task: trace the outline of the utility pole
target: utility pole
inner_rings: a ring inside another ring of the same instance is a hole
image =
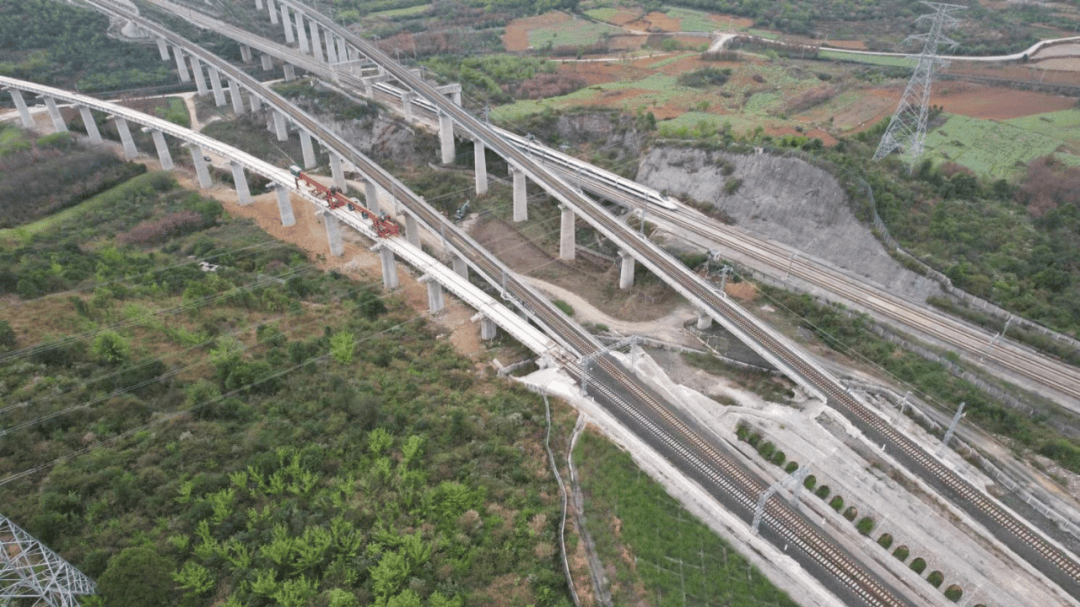
[[[781,489],[793,484],[792,493],[792,501],[796,508],[801,508],[798,498],[801,493],[802,483],[808,475],[810,470],[808,466],[802,466],[787,476],[777,481],[762,493],[757,503],[754,514],[751,529],[753,535],[758,535],[760,524],[763,517],[765,504],[771,496]]]
[[[943,439],[943,442],[937,454],[939,459],[943,456],[944,452],[948,447],[948,445],[960,420],[963,416],[963,411],[965,404],[963,401],[959,406]]]
[[[930,21],[930,32],[911,36],[906,40],[918,40],[924,43],[921,53],[913,56],[918,62],[886,131],[881,140],[873,159],[879,160],[897,150],[908,159],[909,170],[913,170],[915,162],[922,153],[926,131],[931,90],[934,74],[947,66],[948,62],[938,55],[940,47],[955,48],[958,43],[944,35],[944,30],[956,26],[960,21],[950,14],[967,7],[959,5],[928,2],[923,3],[932,9],[934,13],[920,16],[915,23]]]

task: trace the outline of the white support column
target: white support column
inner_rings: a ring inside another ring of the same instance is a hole
[[[421,247],[419,227],[415,216],[407,212],[405,214],[406,240],[415,247]]]
[[[14,102],[17,108],[24,128],[33,128],[34,122],[21,91],[14,88],[9,88],[8,91],[11,95]]]
[[[410,91],[402,91],[401,96],[401,100],[403,112],[406,121],[411,122],[413,119],[412,99],[413,95]]]
[[[204,189],[209,189],[213,184],[208,167],[207,162],[204,158],[204,154],[199,146],[195,144],[189,144],[189,149],[192,156],[200,187]]]
[[[480,319],[480,335],[482,340],[487,341],[493,340],[497,334],[497,327],[496,322],[485,316]]]
[[[621,289],[629,289],[634,285],[635,258],[627,252],[623,251],[619,251],[619,255],[621,259],[620,281],[619,285]]]
[[[300,128],[300,138],[302,147],[304,167],[308,169],[316,167],[316,160],[311,135],[306,131]]]
[[[337,54],[339,58],[339,61],[344,62],[349,61],[349,57],[350,53],[346,43],[345,38],[337,37]]]
[[[314,20],[309,20],[310,42],[313,56],[317,61],[321,63],[325,61],[323,54],[323,50],[322,41],[319,32],[319,24]]]
[[[510,168],[513,181],[513,221],[518,222],[527,221],[528,217],[526,178],[525,172],[512,166]],[[564,214],[563,218],[564,226],[566,219]]]
[[[257,10],[261,10],[264,8],[263,1],[264,0],[255,0],[256,8]]]
[[[190,58],[192,71],[197,88],[197,93],[199,96],[203,96],[207,95],[209,91],[205,75],[202,68],[200,60],[194,54]]]
[[[251,111],[256,113],[261,110],[261,101],[259,97],[255,94],[250,91],[248,96],[251,109]]]
[[[118,116],[113,119],[121,139],[124,153],[126,159],[131,160],[138,156],[138,151],[134,143],[128,124],[124,118]]]
[[[289,63],[285,63],[283,66],[284,77],[286,81],[291,81],[297,78],[295,71],[295,67]]]
[[[568,261],[574,260],[576,255],[575,215],[573,210],[566,206],[560,204],[561,214],[560,255],[560,259]]]
[[[246,176],[244,168],[239,162],[230,162],[234,182],[234,186],[238,197],[238,202],[241,206],[245,206],[253,202]]]
[[[163,133],[160,129],[152,129],[151,133],[162,169],[163,170],[170,170],[174,168],[174,164]]]
[[[213,92],[215,103],[217,107],[223,107],[226,103],[225,93],[223,89],[219,72],[214,66],[208,66],[210,81]]]
[[[275,0],[267,0],[267,4],[266,4],[270,19],[271,23],[275,25],[279,23],[278,11],[275,4]]]
[[[261,54],[261,66],[264,71],[269,71],[273,70],[273,59],[271,55],[267,54]]]
[[[79,109],[86,131],[91,143],[98,144],[102,143],[102,137],[90,109],[85,106],[80,106]]]
[[[371,211],[377,213],[380,211],[380,207],[378,199],[378,186],[372,181],[366,180],[364,181],[365,191],[365,199],[366,207]]]
[[[344,255],[344,250],[339,221],[335,215],[327,210],[323,210],[322,216],[327,235],[328,243],[331,255],[337,257]]]
[[[488,184],[486,164],[486,149],[483,143],[479,140],[474,140],[474,161],[475,187],[476,195],[482,195],[487,193],[488,189]]]
[[[342,162],[342,158],[332,151],[330,151],[329,154],[330,165],[334,184],[344,192],[347,188],[347,184],[344,175]]]
[[[296,40],[289,14],[289,7],[283,3],[281,5],[281,13],[282,23],[286,38],[287,45],[296,42]]]
[[[441,148],[441,162],[445,165],[453,164],[456,156],[455,150],[454,127],[452,118],[448,115],[440,112],[439,117],[439,132]]]
[[[49,96],[45,96],[44,99],[48,112],[56,132],[65,132],[68,130],[66,125],[53,97]]]
[[[184,53],[180,47],[174,47],[173,49],[179,76],[182,83],[186,83],[190,82],[191,78],[190,74],[187,68],[187,65],[184,59]]]
[[[384,288],[391,290],[399,287],[399,282],[395,258],[392,250],[384,246],[377,245],[376,247],[380,256]]]
[[[324,35],[326,50],[326,59],[329,64],[335,64],[339,62],[336,50],[336,40],[337,36],[331,31],[326,31]]]
[[[469,275],[469,269],[465,259],[456,254],[452,254],[452,265],[454,272],[468,281]]]
[[[278,141],[288,141],[288,134],[286,120],[284,114],[277,110],[271,110],[273,113],[274,129],[276,133],[276,137]]]
[[[302,12],[295,12],[294,16],[295,18],[297,33],[297,38],[300,50],[305,54],[311,54],[311,50],[305,27],[305,20]]]
[[[170,59],[169,48],[167,43],[164,38],[159,38],[156,39],[160,57],[162,61],[167,61]]]
[[[229,82],[230,93],[233,110],[235,115],[239,116],[245,113],[245,108],[238,80],[230,79]]]
[[[281,185],[275,185],[275,191],[282,225],[286,227],[291,227],[296,223],[288,188]]]
[[[445,307],[445,300],[442,285],[430,275],[424,275],[418,281],[426,283],[429,308],[429,312],[434,315],[443,311]]]
[[[242,60],[245,64],[253,62],[253,58],[251,49],[248,45],[241,43],[240,48]]]
[[[699,311],[696,327],[700,330],[705,330],[711,327],[713,319],[709,314],[703,311]]]

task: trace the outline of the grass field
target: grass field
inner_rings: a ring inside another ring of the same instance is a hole
[[[668,16],[675,19],[680,19],[680,30],[686,32],[710,32],[720,29],[719,24],[710,18],[709,14],[701,11],[683,8],[668,7],[664,9]]]
[[[530,31],[528,37],[530,46],[539,49],[549,44],[553,47],[569,45],[586,45],[595,43],[600,41],[604,34],[615,34],[621,32],[619,28],[606,24],[576,19],[551,26]]]
[[[405,8],[388,10],[370,13],[367,17],[372,18],[383,18],[387,19],[415,15],[420,14],[428,10],[431,6],[431,4],[424,4]]]
[[[1067,150],[1070,145],[1075,149],[1080,149],[1080,110],[1068,110],[1002,121],[985,120],[961,116],[951,116],[944,124],[928,134],[925,143],[926,154],[937,163],[952,161],[967,167],[981,176],[993,179],[1016,177],[1032,159],[1052,153],[1064,162],[1074,165],[1080,164],[1080,156]]]
[[[914,60],[904,57],[866,55],[836,50],[820,50],[818,56],[819,58],[824,59],[862,63],[891,67],[913,67],[915,63]]]
[[[622,12],[623,9],[606,7],[607,8],[597,8],[584,11],[584,14],[600,21],[608,22],[610,23],[612,18]]]
[[[729,607],[793,607],[797,605],[726,542],[688,512],[636,466],[630,456],[603,438],[587,432],[581,438],[575,451],[575,460],[581,473],[582,488],[586,495],[585,512],[600,557],[611,580],[612,597],[615,604],[678,607],[705,605],[725,605]]]

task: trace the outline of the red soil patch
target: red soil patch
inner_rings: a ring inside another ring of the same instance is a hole
[[[568,14],[557,11],[536,16],[514,20],[506,26],[506,30],[503,36],[504,47],[509,52],[519,52],[528,50],[529,45],[528,38],[528,33],[533,30],[547,27],[571,20]]]
[[[639,80],[648,76],[652,71],[640,68],[632,64],[627,64],[613,60],[609,62],[592,61],[584,62],[569,62],[560,64],[556,70],[561,74],[572,75],[584,79],[588,85],[594,85],[613,82],[630,81]]]
[[[672,18],[663,13],[657,12],[652,12],[637,20],[625,24],[626,28],[644,32],[676,32],[681,31],[681,20]]]
[[[652,111],[657,120],[665,120],[675,118],[682,115],[688,110],[681,104],[671,102],[661,107],[651,108],[647,108],[647,111]]]
[[[724,26],[729,30],[734,30],[740,28],[748,28],[754,26],[754,19],[724,14],[710,14],[709,17],[715,22],[722,26]]]
[[[962,82],[942,82],[935,85],[930,103],[942,106],[948,113],[984,119],[1002,120],[1068,109],[1076,106],[1076,98],[1037,92],[1017,90]]]
[[[640,11],[619,10],[619,11],[606,20],[607,22],[618,26],[622,26],[635,21],[640,17]]]
[[[608,41],[608,46],[609,50],[614,52],[621,51],[634,51],[640,49],[646,42],[648,36],[640,35],[627,34],[625,35],[618,35],[610,37]]]

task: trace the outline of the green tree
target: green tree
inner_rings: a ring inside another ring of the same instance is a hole
[[[334,334],[330,339],[331,355],[336,361],[342,364],[347,364],[352,361],[356,343],[355,335],[351,332],[347,331],[341,331]]]
[[[98,581],[99,590],[110,607],[153,607],[170,604],[169,599],[173,589],[172,572],[174,564],[152,547],[145,546],[127,548],[111,559],[108,567]]]
[[[93,354],[103,361],[115,364],[124,362],[130,357],[131,351],[130,343],[124,337],[113,331],[104,331],[95,338],[92,344],[92,350]]]
[[[6,321],[0,321],[0,349],[8,349],[12,348],[16,345],[17,341],[15,332]]]

